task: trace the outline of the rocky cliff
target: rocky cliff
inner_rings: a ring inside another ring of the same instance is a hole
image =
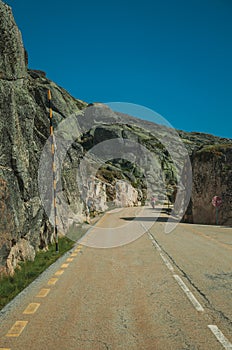
[[[10,7],[0,1],[0,93],[1,97],[0,104],[0,207],[1,215],[0,238],[0,271],[12,272],[18,260],[33,259],[35,249],[46,247],[52,238],[52,231],[41,204],[38,191],[37,176],[40,153],[45,141],[49,135],[49,122],[46,116],[48,112],[46,96],[48,87],[52,90],[55,116],[55,121],[59,122],[67,114],[79,112],[86,104],[71,97],[66,91],[47,79],[42,72],[27,70],[27,56],[22,41],[21,34],[16,25]]]
[[[202,211],[198,205],[204,196],[204,208],[208,205],[212,191],[206,188],[214,189],[217,182],[217,193],[228,199],[228,211],[220,215],[221,222],[228,224],[231,211],[231,167],[231,150],[229,146],[225,149],[209,155],[205,149],[195,151],[203,146],[214,144],[228,144],[232,141],[205,134],[178,132],[167,127],[112,111],[109,107],[99,104],[90,105],[71,96],[63,89],[47,78],[43,71],[27,69],[27,54],[23,45],[21,34],[16,25],[10,8],[0,0],[0,178],[0,272],[12,273],[20,260],[33,260],[37,249],[45,249],[53,239],[51,208],[45,204],[52,200],[51,189],[51,176],[49,142],[49,113],[47,97],[47,90],[51,89],[54,127],[56,131],[57,149],[58,158],[64,156],[59,170],[59,158],[57,162],[57,203],[59,215],[59,232],[66,232],[73,223],[83,222],[87,217],[115,206],[128,206],[144,204],[151,194],[155,192],[161,204],[167,200],[174,202],[181,176],[180,172],[183,167],[183,155],[187,153],[192,154],[194,181],[194,187],[192,199],[192,206],[188,208],[188,221],[198,221]],[[213,222],[212,215],[205,214],[202,220]],[[215,178],[208,179],[208,169],[215,174]]]
[[[217,224],[216,215],[216,209],[212,204],[212,198],[215,196],[219,196],[222,200],[222,204],[218,210],[218,225],[232,225],[232,144],[228,144],[226,145],[211,145],[202,147],[192,154],[193,185],[192,192],[191,201],[186,214],[186,221],[188,222],[204,224]]]

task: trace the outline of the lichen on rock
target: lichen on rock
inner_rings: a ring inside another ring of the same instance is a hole
[[[188,209],[188,220],[195,222],[213,223],[213,209],[210,203],[212,194],[223,195],[224,206],[220,213],[219,218],[222,224],[231,224],[231,151],[230,140],[199,133],[187,133],[183,131],[176,131],[170,128],[120,113],[112,111],[108,106],[98,103],[89,104],[73,97],[65,90],[46,77],[46,73],[37,69],[27,69],[27,53],[23,45],[21,34],[14,20],[11,8],[0,0],[0,174],[0,274],[5,273],[13,274],[20,261],[33,260],[37,250],[46,249],[54,239],[53,228],[41,199],[38,182],[38,174],[43,150],[49,137],[49,107],[47,97],[48,88],[52,93],[53,122],[55,131],[72,115],[76,121],[75,127],[78,132],[67,151],[58,180],[57,207],[61,224],[65,233],[73,223],[85,221],[87,208],[89,214],[94,215],[115,206],[128,206],[144,204],[149,197],[147,183],[149,183],[151,192],[155,194],[161,202],[167,199],[174,203],[179,173],[183,164],[180,144],[181,140],[192,159],[193,171],[193,190],[191,204]],[[115,139],[132,145],[126,152],[127,159],[117,157],[109,160],[88,158],[88,152],[97,145]],[[89,167],[94,169],[93,176],[86,179],[85,191],[79,186],[78,179],[81,175],[79,169],[81,161],[85,157],[89,159]],[[142,156],[142,163],[133,161],[134,142],[141,149],[145,148],[148,152]],[[51,191],[53,185],[51,172],[41,174],[47,181],[45,191]],[[72,214],[68,217],[59,202],[62,194]],[[74,131],[70,125],[63,133],[64,144]],[[170,148],[176,160],[175,164],[170,153]],[[214,147],[216,143],[223,146]]]

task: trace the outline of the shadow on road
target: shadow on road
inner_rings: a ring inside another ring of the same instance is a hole
[[[147,208],[150,210],[154,212],[154,211],[165,214],[170,214],[172,210],[172,208],[168,208],[164,207],[162,208],[158,207],[154,209],[152,208]]]
[[[169,222],[177,222],[178,220],[174,218],[168,217],[158,217],[152,216],[154,217],[123,217],[119,218],[122,220],[129,221],[146,221],[167,222],[169,219]]]

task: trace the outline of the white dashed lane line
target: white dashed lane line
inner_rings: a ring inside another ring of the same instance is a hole
[[[171,272],[174,272],[174,269],[170,262],[168,261],[162,252],[160,252],[160,255],[162,259],[167,267]]]
[[[226,350],[232,350],[232,343],[229,342],[229,341],[220,330],[216,325],[208,325],[209,328],[217,339]]]
[[[203,312],[204,310],[200,303],[199,303],[195,297],[185,284],[181,278],[177,275],[174,274],[173,276],[186,295],[193,305],[197,311]]]
[[[152,241],[153,244],[159,252],[162,252],[162,250],[155,240],[153,238]]]
[[[177,274],[173,274],[174,278],[185,294],[197,311],[202,312],[204,312],[204,309],[183,281]],[[228,350],[232,350],[232,343],[228,340],[217,326],[218,325],[208,325],[208,327],[221,345],[224,349]],[[145,225],[142,224],[143,228],[147,230],[147,233],[152,242],[156,249],[159,253],[161,257],[168,269],[172,272],[174,272],[174,268],[173,267],[166,257],[162,249],[156,241],[151,233],[146,229]]]
[[[203,312],[205,310],[204,309],[193,294],[185,284],[181,278],[176,274],[173,274],[174,279],[176,280],[178,284],[184,292],[187,297],[190,301],[197,311]],[[149,237],[152,241],[152,242],[155,247],[159,252],[160,256],[168,269],[172,272],[174,272],[174,269],[171,263],[169,262],[161,248],[154,238],[152,234],[148,231],[147,232]],[[146,228],[145,225],[142,224],[143,227]]]

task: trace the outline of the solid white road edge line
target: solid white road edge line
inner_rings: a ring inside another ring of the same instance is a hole
[[[178,275],[173,275],[173,276],[186,295],[196,309],[198,311],[199,311],[203,312],[204,310],[200,303],[199,303],[195,297],[182,280]]]
[[[216,325],[208,325],[208,327],[212,332],[217,339],[226,350],[231,350],[232,348],[232,343],[229,342],[229,341],[220,330]]]

